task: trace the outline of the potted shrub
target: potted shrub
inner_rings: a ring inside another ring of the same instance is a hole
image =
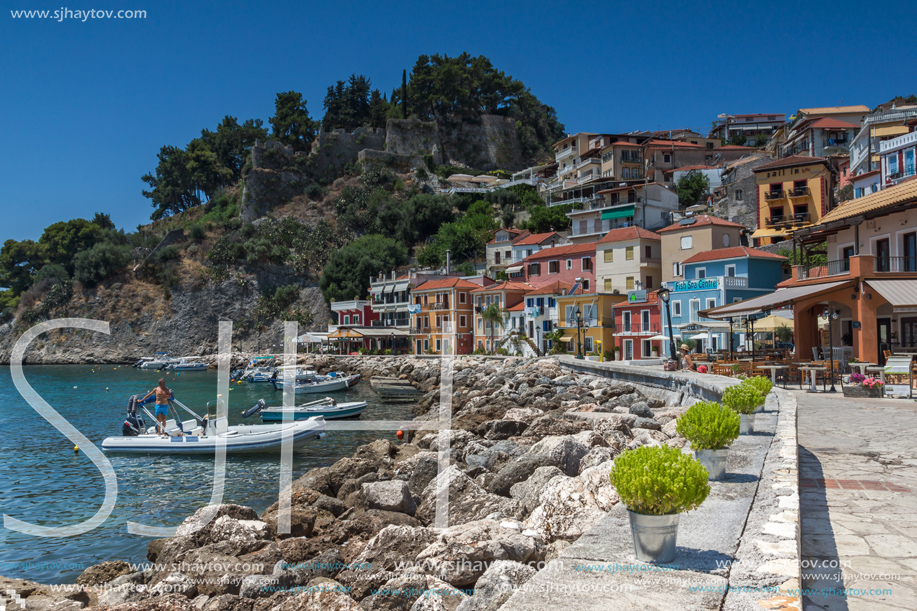
[[[689,441],[695,456],[708,472],[710,480],[722,480],[725,476],[728,447],[740,434],[740,416],[734,411],[716,402],[699,402],[692,405],[677,421],[675,431]]]
[[[755,387],[745,384],[741,384],[727,388],[723,393],[722,404],[736,412],[740,415],[740,434],[750,434],[754,433],[754,413],[763,398],[759,392]]]
[[[773,384],[770,379],[760,376],[753,376],[742,381],[742,384],[746,384],[755,388],[761,395],[761,401],[755,412],[763,412],[764,405],[768,394],[773,389]]]
[[[648,447],[644,446],[623,453],[616,458],[610,474],[610,479],[628,510],[636,556],[639,561],[663,563],[672,562],[675,554],[678,522],[680,512],[696,509],[707,497],[710,491],[707,471],[698,461],[675,448],[666,446]]]
[[[858,373],[854,373],[849,376],[849,380],[847,385],[843,386],[844,397],[873,398],[880,398],[883,396],[884,386],[878,378],[868,377]]]
[[[615,346],[613,347],[614,357],[616,361],[621,360],[621,351],[620,346]]]

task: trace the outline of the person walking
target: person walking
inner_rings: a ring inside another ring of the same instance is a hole
[[[158,382],[158,386],[149,392],[141,399],[141,403],[148,398],[155,394],[155,415],[157,422],[157,431],[162,436],[167,436],[165,426],[169,411],[170,402],[173,397],[172,390],[166,387],[164,378],[160,378]]]

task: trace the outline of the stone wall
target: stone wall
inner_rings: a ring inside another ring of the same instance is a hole
[[[714,215],[743,225],[751,231],[757,230],[757,185],[755,176],[753,172],[754,168],[773,160],[768,157],[762,155],[757,158],[737,166],[730,173],[724,174],[723,188],[726,196],[714,203]],[[738,198],[741,191],[741,199]]]

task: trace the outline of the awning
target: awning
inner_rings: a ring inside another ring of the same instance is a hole
[[[877,292],[890,303],[893,307],[917,307],[917,280],[909,279],[903,279],[901,280],[868,280],[867,284]]]
[[[410,335],[409,330],[387,327],[367,327],[365,328],[341,328],[333,333],[329,334],[329,338],[336,339],[384,338],[394,336],[400,337]]]
[[[784,237],[788,236],[788,232],[786,231],[771,229],[762,228],[755,231],[750,237],[755,238]]]
[[[683,333],[707,334],[707,331],[717,333],[727,332],[730,330],[730,326],[728,322],[720,321],[702,321],[704,322],[688,323],[677,325],[675,326]]]
[[[400,282],[394,285],[393,292],[402,292],[407,290],[408,288],[409,283],[406,281],[402,282]]]
[[[575,336],[566,336],[560,338],[560,341],[567,343],[573,342],[575,338],[573,337]]]
[[[898,125],[894,126],[878,127],[873,130],[873,136],[877,137],[892,136],[907,134],[909,129],[907,125]]]
[[[383,294],[393,293],[394,285],[387,285],[382,289]]]
[[[517,266],[512,266],[505,269],[505,273],[510,274],[520,272],[521,272],[523,268],[522,264]]]
[[[846,285],[852,285],[853,281],[844,281],[821,284],[797,286],[781,289],[769,294],[739,302],[705,310],[700,312],[701,316],[708,318],[723,319],[740,316],[744,316],[775,308],[792,303],[803,298],[808,298],[832,291]]]
[[[633,217],[635,212],[635,206],[627,206],[620,208],[606,211],[602,213],[601,220],[610,220],[624,218]]]

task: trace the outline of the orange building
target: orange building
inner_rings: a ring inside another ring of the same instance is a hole
[[[470,354],[473,349],[473,318],[474,312],[471,291],[480,288],[478,284],[459,278],[447,278],[425,281],[412,291],[409,309],[411,316],[411,334],[415,354]]]

